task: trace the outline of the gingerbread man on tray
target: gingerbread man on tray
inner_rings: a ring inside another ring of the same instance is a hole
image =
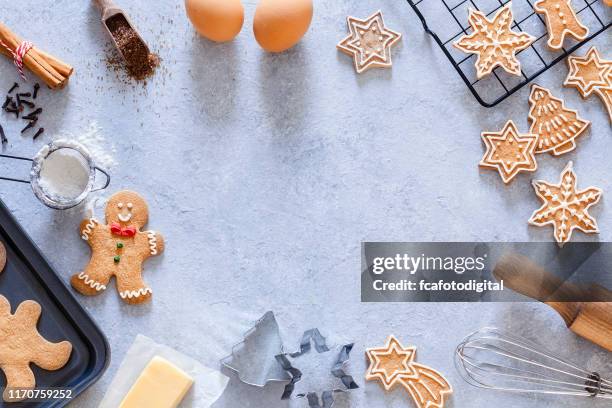
[[[113,195],[109,200],[106,206],[105,215],[108,225],[102,224],[94,218],[87,219],[81,222],[80,229],[81,236],[90,246],[92,250],[91,259],[85,270],[72,276],[71,283],[76,290],[85,295],[93,296],[106,289],[111,277],[116,276],[117,289],[122,300],[131,304],[138,304],[149,300],[152,295],[152,289],[146,285],[142,278],[143,262],[150,257],[160,254],[164,249],[164,239],[160,234],[153,231],[140,231],[148,222],[148,207],[144,199],[136,193],[131,191],[122,191]]]

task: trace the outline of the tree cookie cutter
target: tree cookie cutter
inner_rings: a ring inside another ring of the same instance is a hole
[[[278,324],[272,311],[268,311],[258,320],[252,328],[245,333],[241,342],[233,346],[232,354],[222,359],[221,364],[237,374],[241,382],[258,387],[263,387],[270,382],[288,382],[292,379],[277,362],[274,356],[283,353],[283,343]]]
[[[0,176],[1,180],[30,184],[35,196],[45,205],[51,208],[61,210],[72,208],[84,201],[90,193],[106,189],[110,183],[111,179],[109,173],[97,166],[88,150],[80,143],[63,139],[53,141],[43,147],[36,155],[33,159],[12,155],[0,154],[0,157],[12,159],[32,162],[32,166],[30,172],[30,179],[28,180]],[[67,149],[77,157],[88,170],[89,174],[87,183],[82,192],[77,196],[73,198],[69,198],[53,195],[42,187],[40,181],[40,175],[44,161],[49,158],[52,154],[63,149]],[[96,169],[107,178],[101,187],[94,187],[96,182]]]

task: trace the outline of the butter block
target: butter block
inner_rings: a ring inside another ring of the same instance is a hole
[[[122,402],[119,408],[176,408],[180,403],[193,384],[194,380],[190,376],[167,360],[159,356],[155,356],[144,369]]]

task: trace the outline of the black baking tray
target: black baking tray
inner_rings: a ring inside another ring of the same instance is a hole
[[[48,340],[55,342],[65,340],[71,341],[73,348],[70,360],[62,369],[55,371],[45,371],[32,364],[36,380],[36,386],[42,388],[62,388],[71,389],[73,399],[98,380],[107,367],[110,356],[109,345],[103,333],[76,300],[70,291],[46,260],[39,250],[14,218],[4,203],[0,199],[0,239],[7,249],[7,264],[4,271],[0,273],[0,293],[10,301],[12,313],[23,300],[34,300],[42,306],[42,312],[38,325],[39,332]],[[50,400],[43,402],[25,402],[9,403],[3,402],[0,395],[0,407],[13,408],[59,408],[67,405],[72,400]],[[0,391],[6,387],[6,379],[0,369]]]

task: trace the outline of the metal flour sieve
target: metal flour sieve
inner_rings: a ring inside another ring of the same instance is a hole
[[[107,172],[95,165],[90,153],[83,145],[77,142],[68,140],[56,140],[44,146],[33,159],[23,157],[1,154],[0,157],[33,162],[32,163],[29,180],[25,180],[0,176],[0,179],[30,184],[35,195],[42,203],[51,208],[61,210],[68,209],[76,206],[85,200],[90,193],[105,189],[110,183],[110,176]],[[88,171],[88,178],[87,183],[81,193],[75,197],[66,197],[55,195],[45,189],[41,184],[41,172],[44,162],[53,154],[66,148]],[[96,170],[105,175],[106,179],[104,183],[101,187],[94,188],[96,180]]]

